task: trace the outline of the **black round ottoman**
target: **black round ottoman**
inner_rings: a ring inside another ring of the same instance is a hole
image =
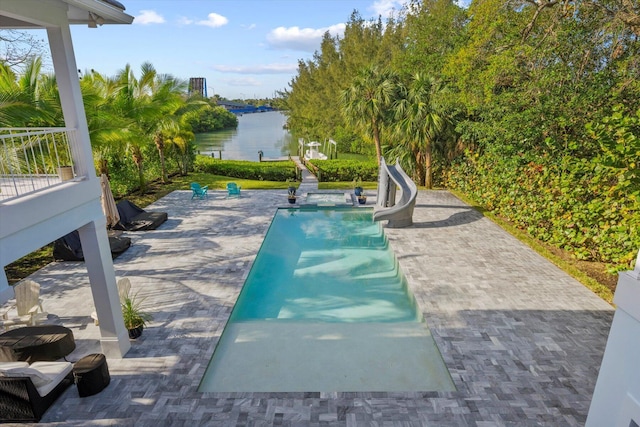
[[[74,364],[73,371],[78,391],[80,397],[87,397],[98,393],[104,389],[110,382],[110,377],[105,355],[96,353],[87,355],[79,360]]]

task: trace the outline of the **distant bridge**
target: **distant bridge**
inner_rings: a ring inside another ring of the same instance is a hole
[[[264,105],[256,107],[252,105],[237,103],[238,102],[223,101],[219,101],[218,105],[225,107],[229,112],[236,114],[261,113],[261,112],[276,111],[276,109],[268,105]]]

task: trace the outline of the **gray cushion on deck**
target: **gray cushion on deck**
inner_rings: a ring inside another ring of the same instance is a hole
[[[127,200],[122,200],[116,204],[120,218],[120,222],[113,227],[115,230],[138,231],[151,230],[155,229],[160,225],[167,220],[168,216],[166,212],[150,212],[146,211]]]

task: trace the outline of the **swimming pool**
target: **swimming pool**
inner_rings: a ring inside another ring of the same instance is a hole
[[[200,391],[236,392],[291,391],[453,391],[453,383],[414,299],[379,223],[372,221],[372,209],[303,207],[295,209],[279,209],[276,213],[200,385]]]

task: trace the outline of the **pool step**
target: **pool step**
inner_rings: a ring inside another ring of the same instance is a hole
[[[202,392],[438,392],[454,392],[455,387],[448,370],[426,324],[418,322],[329,324],[319,322],[271,321],[251,321],[228,324],[198,390]]]

